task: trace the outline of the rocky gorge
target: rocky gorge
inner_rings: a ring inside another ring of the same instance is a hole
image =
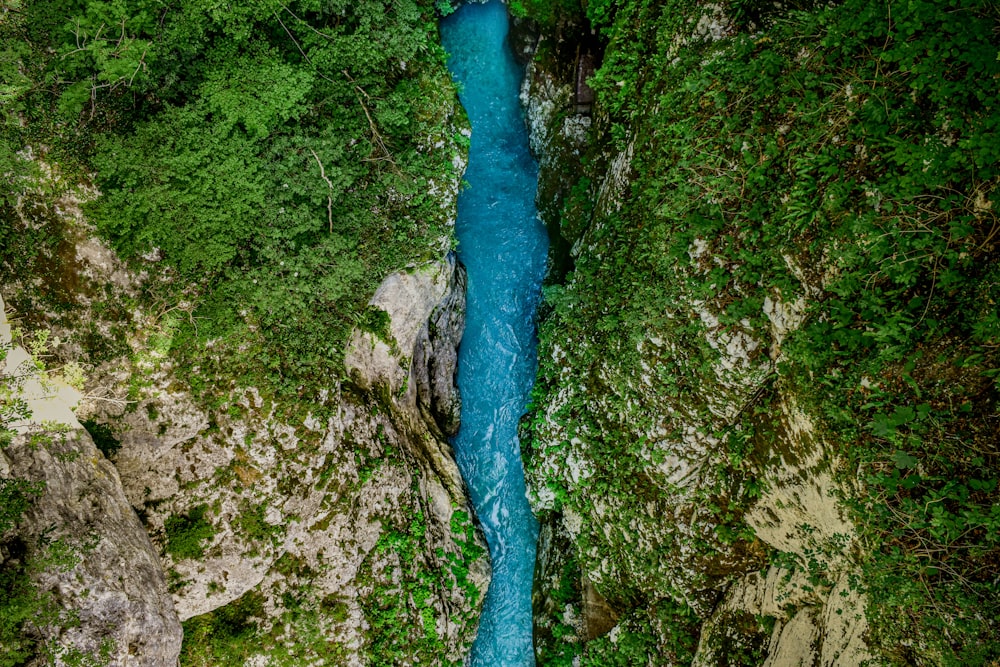
[[[921,256],[902,241],[912,234],[940,234],[922,202],[936,199],[941,180],[905,176],[932,171],[937,157],[918,164],[888,157],[901,144],[962,152],[939,127],[970,88],[931,93],[938,81],[897,57],[946,22],[931,5],[885,16],[871,6],[790,7],[701,3],[588,3],[584,10],[525,2],[524,44],[531,55],[522,95],[540,162],[539,206],[563,254],[553,259],[541,332],[541,365],[525,450],[532,504],[543,524],[535,586],[536,648],[540,663],[744,665],[987,664],[997,652],[995,614],[993,585],[968,573],[986,566],[993,496],[950,492],[958,487],[992,489],[993,484],[945,479],[994,477],[995,391],[989,360],[952,385],[967,355],[993,357],[996,328],[976,329],[975,321],[993,321],[992,220],[972,172],[938,172],[960,203],[943,207],[970,224],[969,235]],[[849,50],[876,42],[900,69],[838,68]],[[946,261],[976,305],[962,314],[936,287],[941,263]],[[953,54],[948,77],[969,77],[992,47],[981,42]],[[962,116],[969,143],[995,119],[995,106],[975,103]],[[997,16],[966,7],[959,30],[970,29],[982,38]],[[905,112],[887,117],[869,113],[870,105],[911,94]],[[888,211],[871,201],[911,178]],[[943,515],[967,517],[949,537],[934,527]],[[954,541],[962,530],[978,537],[974,555]],[[923,36],[900,41],[894,21],[906,23]],[[951,448],[956,441],[982,443],[971,458]],[[904,276],[887,267],[928,261]],[[948,509],[935,520],[929,507],[942,501]],[[862,27],[849,12],[858,11],[875,23]],[[956,558],[963,573],[940,564]],[[961,402],[969,421],[952,410]],[[897,337],[886,329],[905,322]]]
[[[988,3],[734,3],[512,0],[512,45],[526,69],[520,96],[539,173],[537,204],[551,241],[539,321],[539,374],[519,435],[531,506],[540,524],[533,594],[535,662],[540,665],[988,665],[1000,659],[998,571],[997,275],[997,13]],[[453,251],[455,211],[469,145],[469,125],[445,70],[436,27],[447,2],[271,3],[257,14],[182,1],[163,9],[130,2],[5,4],[0,33],[6,51],[0,233],[1,362],[0,664],[184,665],[461,664],[467,661],[491,575],[487,546],[451,449],[462,416],[455,371],[465,323],[467,275]]]

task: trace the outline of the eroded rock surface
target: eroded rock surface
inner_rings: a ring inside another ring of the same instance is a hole
[[[72,650],[106,658],[110,666],[175,667],[181,644],[181,627],[166,584],[159,556],[123,491],[118,472],[96,447],[73,413],[80,394],[57,379],[40,376],[22,347],[13,347],[0,373],[18,379],[14,388],[26,400],[31,414],[14,425],[18,435],[2,453],[3,476],[42,484],[44,488],[25,513],[17,536],[27,549],[20,558],[46,564],[33,577],[40,590],[50,595],[61,620],[37,629],[43,638],[57,646],[57,656]],[[0,299],[0,343],[11,343],[10,330]],[[64,623],[73,616],[79,623]]]
[[[316,603],[325,600],[343,611],[319,616],[322,632],[353,660],[364,660],[374,595],[396,595],[406,609],[405,578],[431,571],[440,581],[425,604],[434,616],[437,635],[450,659],[460,659],[474,635],[475,622],[490,575],[485,555],[485,542],[475,527],[445,433],[456,427],[461,402],[454,384],[456,352],[464,324],[464,271],[451,255],[446,260],[388,276],[370,303],[386,314],[388,341],[369,331],[355,330],[346,360],[350,383],[332,381],[297,422],[288,420],[274,403],[252,387],[232,393],[233,401],[217,411],[202,409],[183,388],[169,359],[157,359],[146,378],[151,384],[136,407],[105,401],[86,405],[92,416],[121,433],[122,448],[116,457],[126,491],[160,547],[180,619],[198,617],[251,594],[263,598],[260,625],[295,644],[298,629],[280,624],[288,612],[284,595],[307,587]],[[208,529],[195,554],[177,551],[169,524],[203,512]],[[418,551],[404,559],[391,547],[399,534],[418,540]],[[123,394],[131,378],[108,367],[101,381]],[[451,574],[456,563],[467,571],[460,586]],[[409,531],[414,518],[423,525],[419,539]]]
[[[630,632],[647,638],[666,664],[761,664],[769,665],[858,664],[870,656],[864,643],[866,599],[856,591],[856,532],[839,500],[851,492],[834,479],[838,462],[789,388],[777,381],[785,341],[802,325],[809,302],[823,293],[827,278],[823,265],[803,272],[801,257],[778,257],[799,281],[795,288],[773,289],[756,315],[733,318],[726,309],[751,286],[739,285],[739,265],[711,239],[692,234],[685,254],[659,264],[665,298],[649,311],[640,340],[625,337],[613,295],[600,300],[576,299],[574,306],[606,306],[597,315],[563,314],[559,331],[542,342],[542,399],[536,407],[526,465],[533,506],[542,516],[535,597],[537,645],[542,661],[577,654],[587,642],[617,642]],[[637,161],[651,159],[631,127],[596,107],[593,117],[571,112],[573,60],[584,46],[545,44],[544,38],[522,89],[534,150],[540,154],[539,209],[563,237],[572,262],[590,267],[587,284],[574,275],[555,291],[614,289],[617,263],[634,261],[605,226],[631,224],[618,219],[632,194]],[[719,41],[732,27],[720,8],[707,6],[700,22],[690,21],[690,41]],[[576,181],[589,194],[586,203],[570,199],[569,188]],[[686,631],[663,609],[685,609]],[[701,642],[685,648],[676,637],[688,631]],[[613,119],[616,138],[608,141]],[[788,570],[770,563],[777,557]],[[716,280],[711,290],[697,289]]]

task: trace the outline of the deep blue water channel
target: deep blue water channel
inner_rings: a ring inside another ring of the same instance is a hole
[[[473,667],[488,667],[533,665],[531,593],[538,525],[528,505],[517,433],[518,421],[526,409],[537,366],[536,311],[547,251],[547,234],[536,212],[537,166],[529,152],[525,126],[518,96],[522,73],[507,45],[508,18],[506,7],[498,0],[483,3],[467,3],[441,22],[441,33],[453,78],[460,86],[460,98],[469,116],[472,132],[466,179],[470,186],[459,195],[456,229],[459,242],[459,257],[468,270],[468,302],[466,328],[459,352],[458,383],[463,398],[461,428],[453,443],[457,460],[489,544],[493,573],[471,658]]]

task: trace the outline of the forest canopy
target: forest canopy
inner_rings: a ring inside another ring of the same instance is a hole
[[[450,242],[447,213],[426,193],[458,177],[452,164],[454,95],[438,40],[434,5],[420,0],[241,2],[115,0],[111,2],[6,2],[2,19],[4,128],[0,165],[7,174],[31,166],[15,154],[28,146],[49,149],[60,166],[94,174],[101,195],[88,211],[100,231],[124,257],[161,261],[172,269],[196,307],[173,341],[181,350],[196,340],[217,339],[255,348],[259,364],[278,385],[295,386],[306,376],[337,369],[347,333],[384,274],[438,255]],[[5,246],[2,271],[10,271],[17,255],[34,251],[13,237]],[[2,196],[13,203],[16,193],[10,188]]]

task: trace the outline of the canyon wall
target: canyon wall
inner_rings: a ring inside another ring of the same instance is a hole
[[[556,238],[541,328],[541,365],[532,414],[525,423],[526,461],[533,503],[543,523],[535,593],[537,653],[541,664],[680,664],[851,665],[873,660],[954,664],[996,656],[996,623],[962,606],[996,603],[997,591],[983,576],[996,546],[987,530],[996,474],[993,362],[998,331],[991,307],[995,288],[994,191],[975,170],[997,171],[996,159],[960,147],[984,144],[999,110],[991,103],[962,107],[966,98],[988,99],[974,72],[995,67],[958,47],[950,72],[961,83],[942,91],[905,62],[889,70],[864,58],[873,39],[897,57],[956,28],[935,14],[906,13],[916,36],[908,43],[880,9],[862,2],[797,11],[740,4],[589,2],[584,9],[524,2],[539,37],[522,94],[541,166],[539,208]],[[969,297],[964,308],[940,291],[944,268]],[[976,43],[982,48],[993,19],[974,11]],[[964,528],[940,531],[928,501]],[[888,98],[905,110],[887,117],[874,112]],[[946,181],[955,204],[931,204]],[[965,530],[977,537],[976,547],[951,541]],[[871,17],[874,28],[856,26],[851,12]],[[961,643],[941,627],[965,627]],[[958,237],[950,230],[959,218],[970,227]],[[960,115],[962,140],[948,132]],[[898,142],[917,148],[904,159]]]

